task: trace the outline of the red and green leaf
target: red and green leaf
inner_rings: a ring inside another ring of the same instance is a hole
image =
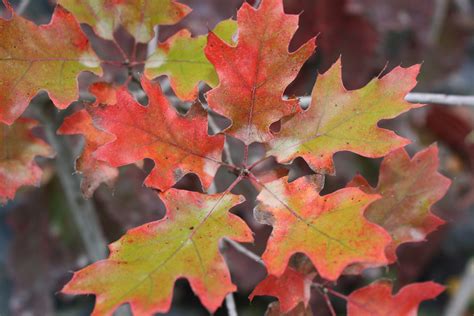
[[[369,194],[379,194],[382,198],[370,204],[365,214],[366,218],[386,229],[392,236],[392,242],[386,249],[387,258],[393,263],[396,259],[396,249],[401,243],[422,241],[431,232],[445,222],[430,212],[432,205],[441,199],[447,191],[451,181],[437,171],[439,163],[437,147],[434,145],[418,153],[411,159],[404,149],[397,150],[385,157],[381,165],[380,171],[379,182],[376,188],[372,188],[362,176],[357,175],[348,186],[356,187]]]
[[[303,157],[313,170],[328,173],[334,173],[333,154],[342,151],[350,151],[370,158],[381,157],[398,148],[405,146],[409,141],[388,130],[380,128],[376,125],[380,120],[393,118],[415,107],[404,100],[405,95],[416,85],[416,79],[419,69],[419,65],[408,68],[398,67],[382,77],[373,80],[364,87],[358,90],[348,91],[343,86],[341,76],[341,66],[339,61],[326,72],[318,77],[312,93],[312,99],[310,107],[303,112],[283,120],[281,130],[269,143],[269,150],[268,154],[276,156],[280,162],[289,162],[298,157]]]
[[[0,123],[0,203],[4,203],[9,199],[13,199],[17,190],[22,186],[29,185],[38,186],[42,175],[42,171],[39,166],[35,163],[34,159],[36,156],[53,157],[53,150],[49,145],[39,138],[33,135],[31,129],[37,125],[36,121],[28,119],[22,118],[17,120],[14,124],[10,126]]]
[[[129,231],[118,241],[110,245],[111,254],[108,259],[97,262],[76,273],[73,278],[62,291],[71,294],[96,294],[96,303],[93,315],[109,315],[119,306],[128,302],[136,315],[147,315],[159,312],[163,313],[169,311],[175,281],[179,278],[186,278],[204,306],[212,313],[220,306],[226,295],[237,289],[231,281],[229,272],[223,257],[219,252],[219,241],[225,237],[242,242],[253,242],[252,233],[243,220],[229,212],[229,209],[243,201],[243,199],[228,193],[209,195],[181,190],[171,189],[160,195],[168,209],[164,219],[149,223]]]
[[[263,0],[258,11],[245,2],[239,10],[237,18],[239,32],[237,46],[230,46],[212,32],[209,35],[207,46],[205,50],[207,58],[215,66],[219,79],[219,85],[207,94],[207,100],[211,109],[231,119],[232,124],[225,132],[238,138],[247,144],[267,141],[271,136],[269,128],[271,124],[277,121],[282,117],[298,111],[298,101],[294,99],[286,100],[282,98],[286,88],[295,78],[303,64],[313,52],[315,47],[314,40],[308,42],[293,53],[288,53],[288,47],[294,33],[297,28],[298,16],[284,14],[282,0]]]
[[[154,35],[154,26],[174,24],[178,22],[190,12],[190,8],[173,0],[71,0],[60,0],[57,2],[74,14],[80,22],[90,25],[99,36],[110,40],[114,39],[113,35],[119,26],[123,26],[138,42],[144,43],[150,41]]]
[[[281,276],[284,272],[291,256],[296,253],[302,253],[308,256],[322,277],[331,280],[336,280],[347,266],[354,263],[375,262],[382,264],[387,262],[384,252],[385,247],[390,243],[391,238],[382,228],[366,220],[363,215],[368,205],[380,197],[376,195],[369,195],[356,188],[345,188],[324,196],[319,195],[319,189],[310,178],[302,177],[291,183],[287,182],[286,177],[264,185],[262,190],[256,199],[260,202],[256,210],[260,218],[264,217],[274,227],[268,242],[267,247],[262,257],[270,274]]]
[[[116,136],[115,140],[99,148],[95,153],[96,159],[104,160],[114,167],[118,167],[148,158],[155,162],[155,166],[145,181],[146,185],[163,191],[168,189],[188,173],[194,173],[199,176],[204,187],[208,188],[220,164],[220,157],[224,142],[224,137],[220,135],[210,137],[207,132],[207,114],[195,104],[185,116],[180,115],[171,105],[162,92],[159,84],[143,79],[142,85],[149,98],[149,103],[146,107],[139,104],[125,88],[118,90],[116,106],[98,107],[93,111],[93,117],[96,124],[107,132]]]
[[[46,90],[54,104],[62,110],[78,98],[78,88],[77,77],[81,71],[89,70],[100,74],[100,61],[92,50],[88,40],[79,25],[74,16],[59,6],[55,9],[50,24],[39,26],[15,14],[8,3],[4,0],[5,6],[11,10],[12,17],[7,20],[0,18],[0,37],[3,41],[0,45],[0,121],[10,125],[24,112],[32,98],[41,90]]]

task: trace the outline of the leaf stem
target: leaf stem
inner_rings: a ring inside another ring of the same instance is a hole
[[[247,168],[250,171],[256,167],[258,165],[264,161],[270,158],[271,157],[265,156],[255,162]]]
[[[113,42],[118,50],[122,57],[124,62],[125,62],[127,65],[130,61],[128,57],[128,56],[121,46],[114,37]]]
[[[228,238],[224,238],[224,241],[233,246],[235,250],[241,254],[245,255],[247,257],[260,265],[265,266],[265,265],[262,259],[257,255],[243,246],[239,243],[233,240]]]
[[[329,293],[339,298],[344,300],[349,303],[354,305],[361,309],[365,310],[368,313],[372,315],[377,315],[377,313],[349,297],[330,288],[323,284],[317,282],[313,282],[312,286],[317,288],[324,292],[325,293]]]

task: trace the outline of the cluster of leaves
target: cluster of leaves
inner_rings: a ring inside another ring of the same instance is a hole
[[[169,311],[175,280],[185,277],[204,306],[212,313],[221,305],[226,295],[236,290],[219,247],[222,238],[251,243],[254,237],[248,225],[230,210],[245,200],[231,192],[240,181],[247,179],[260,191],[254,213],[257,220],[274,227],[262,258],[269,275],[251,295],[278,296],[280,313],[295,313],[307,307],[311,286],[342,297],[327,285],[345,274],[360,274],[365,268],[383,266],[396,262],[396,248],[403,243],[420,241],[444,222],[430,212],[431,205],[444,196],[450,181],[438,173],[437,146],[432,146],[411,158],[403,148],[409,141],[377,125],[380,120],[393,118],[417,106],[404,102],[404,97],[416,84],[419,66],[407,68],[397,67],[358,90],[347,91],[342,83],[340,60],[317,77],[309,107],[303,108],[298,99],[284,97],[285,91],[315,49],[315,39],[311,39],[292,53],[287,50],[298,25],[298,16],[284,14],[282,0],[263,0],[257,10],[245,2],[238,12],[237,21],[223,21],[206,36],[192,37],[188,31],[181,31],[157,47],[155,52],[145,60],[140,83],[148,99],[146,106],[140,104],[127,89],[127,84],[116,86],[102,82],[91,85],[90,90],[97,99],[66,119],[58,132],[62,134],[82,134],[87,142],[76,166],[83,176],[82,190],[89,198],[101,183],[113,184],[118,175],[117,168],[149,158],[156,164],[143,183],[157,191],[167,210],[164,218],[130,230],[119,240],[110,245],[110,256],[79,271],[63,289],[64,294],[96,294],[95,316],[111,314],[118,306],[128,302],[136,315]],[[0,34],[3,40],[0,49],[0,118],[2,122],[0,164],[0,196],[3,201],[13,198],[18,187],[38,183],[42,172],[33,160],[35,156],[51,156],[50,147],[31,133],[34,122],[19,117],[39,90],[46,90],[54,104],[62,110],[78,98],[77,75],[85,70],[101,74],[100,65],[107,62],[97,57],[78,22],[89,24],[98,36],[113,40],[115,30],[122,26],[141,44],[153,39],[155,25],[176,23],[189,12],[189,8],[172,0],[145,1],[60,0],[49,25],[38,26],[15,14],[8,2],[3,0],[12,17],[0,20]],[[347,296],[349,315],[387,315],[396,310],[400,316],[415,313],[421,301],[437,297],[443,287],[431,282],[408,285],[394,296],[387,281],[378,281]],[[377,187],[372,187],[359,175],[344,188],[321,196],[325,174],[334,174],[333,154],[348,151],[370,158],[384,157]],[[273,159],[287,166],[297,158],[303,158],[314,172],[290,182],[285,172],[273,172],[270,177],[256,171],[263,161]],[[195,102],[185,115],[179,114],[153,78],[167,75],[173,91],[180,100]],[[229,164],[222,159],[224,144],[228,138],[237,138],[246,145],[242,165]],[[238,176],[224,192],[211,194],[209,190],[218,168],[227,168]],[[208,134],[208,112],[217,113],[229,119],[230,125],[215,135]],[[176,189],[175,184],[190,172],[197,175],[202,185],[200,192]],[[265,157],[254,162],[249,154],[249,145],[260,142],[266,149]],[[202,81],[213,88],[205,94],[207,105],[199,103],[199,85]],[[311,261],[311,268],[302,268],[291,259],[302,253]]]

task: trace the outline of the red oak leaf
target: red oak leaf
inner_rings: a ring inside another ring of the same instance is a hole
[[[97,159],[103,160],[116,167],[136,162],[145,158],[153,159],[155,166],[145,181],[145,185],[162,190],[167,190],[188,173],[194,173],[199,176],[204,187],[208,188],[216,171],[220,164],[220,156],[224,141],[224,137],[220,135],[211,137],[207,133],[207,114],[195,105],[184,118],[172,107],[160,89],[159,84],[143,79],[142,84],[150,102],[146,108],[135,101],[125,87],[117,91],[117,106],[98,107],[93,110],[93,118],[96,124],[108,132],[117,136],[114,141],[99,148],[94,154]]]
[[[110,245],[111,254],[108,259],[97,262],[76,273],[73,278],[62,291],[71,294],[97,294],[96,305],[92,315],[109,315],[120,305],[128,302],[135,315],[151,315],[157,312],[167,312],[171,304],[173,288],[176,280],[183,277],[189,280],[192,289],[199,297],[203,305],[212,313],[220,306],[226,295],[237,289],[232,283],[223,257],[219,252],[219,241],[225,237],[244,242],[253,242],[252,233],[243,220],[229,212],[230,208],[244,200],[235,195],[225,193],[209,195],[188,191],[171,189],[160,195],[167,207],[167,213],[164,219],[146,224],[131,230],[118,241]]]
[[[262,295],[274,296],[278,298],[280,307],[281,313],[286,313],[295,308],[299,303],[303,302],[304,306],[307,306],[310,298],[310,292],[312,281],[316,274],[315,273],[305,274],[297,271],[290,267],[287,267],[284,273],[279,277],[272,275],[270,275],[265,279],[259,283],[249,297],[252,301],[254,296],[264,296]]]
[[[12,18],[8,20],[0,19],[0,37],[2,41],[0,48],[0,121],[11,125],[24,111],[33,97],[41,90],[46,90],[54,104],[62,110],[78,98],[78,90],[77,75],[84,70],[92,70],[100,74],[99,66],[100,62],[93,52],[86,37],[73,15],[58,6],[54,12],[50,24],[38,26],[12,12]],[[11,9],[8,2],[4,0],[6,7]]]
[[[105,82],[95,82],[89,87],[89,91],[96,97],[96,102],[95,100],[96,105],[102,104],[109,105],[115,105],[117,102],[117,89],[110,84]]]
[[[334,280],[338,278],[346,266],[358,262],[378,262],[383,265],[387,261],[384,254],[384,249],[390,242],[391,238],[382,228],[369,222],[364,218],[363,214],[367,206],[379,197],[375,195],[368,195],[356,188],[346,188],[324,196],[318,194],[319,186],[312,181],[311,177],[302,177],[291,183],[287,183],[287,178],[283,178],[262,186],[263,188],[257,198],[259,202],[256,211],[258,218],[266,217],[268,222],[274,227],[268,242],[267,248],[262,257],[270,274],[281,276],[284,272],[290,257],[294,254],[299,252],[307,255],[323,278]],[[265,217],[258,213],[266,213]]]
[[[366,218],[383,227],[390,233],[393,239],[391,244],[386,249],[386,255],[390,262],[394,262],[396,258],[396,249],[401,243],[423,241],[425,236],[445,222],[430,212],[431,206],[442,198],[449,188],[450,180],[437,172],[439,163],[437,146],[434,145],[416,154],[411,160],[404,148],[397,150],[385,157],[381,165],[380,171],[379,182],[376,188],[372,188],[364,178],[359,175],[354,178],[348,186],[357,187],[369,194],[379,194],[383,197],[369,206],[365,213]]]
[[[90,25],[98,35],[106,39],[113,40],[115,31],[122,25],[138,42],[143,43],[149,42],[154,37],[154,27],[157,25],[168,25],[177,23],[191,11],[189,7],[173,0],[58,0],[59,3],[74,14],[81,23],[86,23]]]
[[[37,156],[52,157],[54,152],[51,147],[42,140],[36,137],[32,134],[31,129],[37,125],[36,121],[28,119],[20,118],[11,126],[0,124],[0,204],[9,199],[13,199],[18,188],[25,185],[31,185],[38,186],[41,179],[42,171],[33,159]]]
[[[348,296],[348,316],[371,316],[375,315],[382,316],[416,316],[419,306],[422,301],[432,299],[436,297],[444,291],[444,287],[434,282],[427,282],[410,284],[404,287],[396,294],[392,296],[392,284],[389,282],[374,282],[370,285],[355,291]]]
[[[280,305],[279,302],[272,302],[268,307],[266,313],[265,311],[265,316],[313,316],[311,306],[304,306],[304,304],[300,304],[294,309],[286,313],[282,313],[280,309]]]
[[[106,162],[97,160],[92,153],[101,146],[114,140],[113,135],[107,133],[94,126],[92,118],[86,110],[82,110],[73,114],[65,119],[61,127],[59,128],[58,133],[64,135],[72,135],[79,134],[83,135],[85,139],[85,143],[82,155],[76,160],[76,170],[83,174],[83,178],[81,184],[81,190],[85,197],[90,198],[101,183],[105,183],[110,186],[113,185],[118,175],[118,170],[112,167]]]
[[[289,162],[298,157],[304,158],[311,168],[322,173],[334,173],[333,156],[336,152],[349,151],[372,158],[385,156],[393,150],[405,146],[409,141],[388,130],[380,128],[376,125],[380,120],[393,118],[415,107],[404,100],[405,95],[416,85],[416,79],[419,69],[419,65],[406,68],[398,67],[382,77],[373,80],[364,87],[358,90],[347,91],[342,84],[341,75],[341,65],[339,60],[329,71],[319,76],[313,89],[311,105],[308,109],[282,121],[281,131],[268,143],[269,150],[268,154],[276,156],[280,162]]]
[[[232,124],[225,132],[238,138],[247,144],[267,141],[271,136],[269,126],[284,116],[293,113],[298,110],[298,103],[297,99],[283,100],[282,96],[287,87],[295,78],[303,64],[313,52],[315,47],[314,40],[309,41],[295,52],[289,54],[288,49],[289,43],[297,27],[298,16],[284,14],[282,0],[263,0],[258,11],[245,2],[238,12],[237,20],[238,24],[238,42],[236,47],[230,46],[214,34],[210,33],[205,51],[208,59],[215,66],[220,82],[218,86],[207,94],[207,100],[210,108],[232,120]]]

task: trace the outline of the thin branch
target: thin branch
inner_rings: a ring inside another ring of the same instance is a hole
[[[322,292],[327,294],[328,293],[333,295],[347,302],[352,304],[365,311],[369,314],[372,315],[377,315],[377,313],[373,312],[375,311],[368,308],[368,307],[361,304],[355,300],[341,293],[340,293],[325,285],[317,282],[312,282],[312,286]]]
[[[159,32],[159,26],[157,25],[153,27],[154,32],[154,36],[151,41],[147,44],[147,58],[151,56],[156,50],[158,44]]]
[[[438,41],[448,12],[449,6],[449,0],[435,0],[435,11],[433,15],[433,19],[431,25],[430,33],[428,38],[430,44],[436,44]]]
[[[337,315],[330,299],[325,291],[323,289],[322,294],[322,295],[327,306],[331,315],[332,316],[337,316]]]
[[[89,260],[93,262],[97,261],[106,257],[107,249],[107,243],[102,230],[94,205],[91,200],[84,199],[81,193],[80,186],[80,179],[74,175],[74,163],[75,159],[72,153],[72,149],[66,139],[56,135],[56,128],[58,124],[55,113],[47,113],[44,108],[42,112],[38,111],[45,128],[45,134],[48,141],[55,150],[56,154],[55,162],[57,175],[62,185],[72,218],[75,223],[85,248]]]
[[[124,63],[128,64],[130,62],[127,54],[123,49],[120,44],[120,42],[119,44],[115,38],[114,37],[113,42],[120,54],[123,59]]]
[[[225,300],[228,313],[229,316],[238,316],[237,310],[233,294],[234,293],[230,293],[226,296]]]
[[[466,106],[470,106],[474,107],[474,96],[450,95],[445,94],[425,93],[410,93],[406,95],[405,100],[408,102],[416,104],[438,104],[443,105]],[[307,107],[311,102],[311,97],[309,96],[299,97],[300,103],[303,107]]]
[[[255,0],[253,6],[253,7],[257,9],[260,5],[261,1],[262,0]]]
[[[244,255],[255,262],[263,266],[265,266],[265,265],[262,259],[257,255],[243,246],[237,242],[233,240],[228,238],[224,238],[224,241],[233,246],[235,250]]]
[[[25,12],[31,1],[32,0],[22,0],[17,7],[16,10],[15,9],[17,15],[21,15]]]
[[[474,107],[474,96],[449,95],[444,94],[424,93],[409,93],[405,98],[406,101],[412,103],[428,104],[428,103],[445,105],[464,106],[470,106]]]
[[[445,316],[458,315],[464,315],[468,307],[470,301],[473,296],[474,292],[474,258],[471,258],[467,264],[465,271],[461,279],[460,286],[456,292],[451,298],[444,313]]]

